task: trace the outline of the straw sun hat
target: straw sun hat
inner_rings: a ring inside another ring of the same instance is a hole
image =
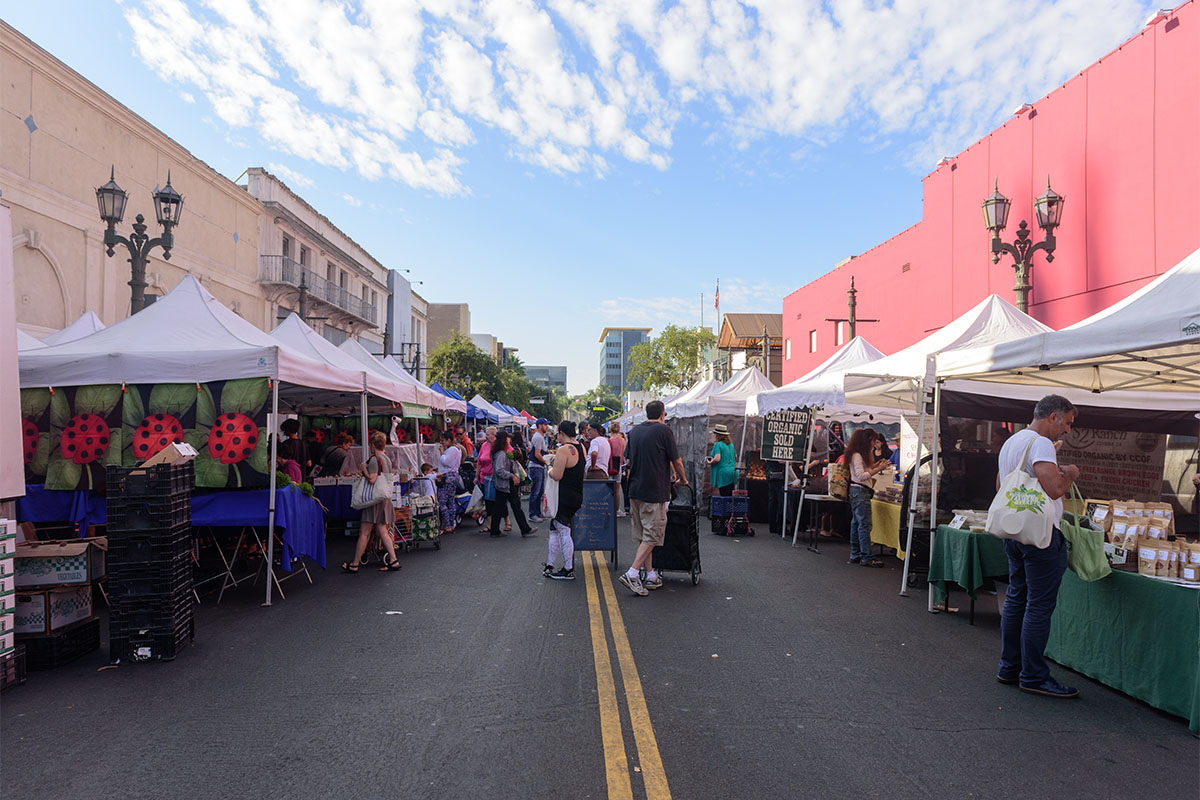
[[[729,435],[729,431],[726,425],[722,424],[716,424],[713,430],[715,435]]]

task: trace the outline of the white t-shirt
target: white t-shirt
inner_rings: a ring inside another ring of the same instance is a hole
[[[531,439],[530,458],[530,465],[542,466],[541,462],[536,461],[531,455],[536,452],[545,455],[547,450],[546,439],[540,431],[534,433]]]
[[[1029,455],[1026,461],[1025,470],[1030,476],[1035,477],[1034,465],[1039,462],[1049,462],[1057,466],[1057,454],[1052,441],[1028,428],[1015,434],[1004,443],[998,458],[999,474],[1001,479],[1010,472],[1018,467],[1024,454],[1026,447],[1030,447]],[[1053,500],[1055,519],[1061,519],[1063,511],[1063,503],[1061,498]]]
[[[591,440],[588,450],[587,469],[592,469],[592,462],[591,453],[598,453],[598,457],[595,460],[595,468],[601,469],[606,473],[609,471],[611,452],[610,442],[606,437],[598,436]]]

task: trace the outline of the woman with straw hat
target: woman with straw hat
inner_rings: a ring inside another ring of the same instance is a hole
[[[737,477],[736,464],[736,456],[727,426],[723,424],[716,424],[714,428],[715,441],[706,462],[710,467],[710,483],[715,494],[722,496],[732,496]],[[713,532],[724,532],[726,516],[713,516]]]

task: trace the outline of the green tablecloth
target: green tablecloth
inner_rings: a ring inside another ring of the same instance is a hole
[[[971,597],[993,577],[1008,578],[1008,563],[1003,541],[986,533],[976,533],[939,525],[934,539],[928,580],[936,587],[937,600],[942,601],[945,597],[947,582],[954,582],[965,588]]]
[[[1188,719],[1191,731],[1200,731],[1200,591],[1132,573],[1116,572],[1096,582],[1083,582],[1068,570],[1063,579],[1046,652],[1047,657],[1160,709]]]

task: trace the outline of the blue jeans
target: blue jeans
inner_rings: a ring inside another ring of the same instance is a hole
[[[872,493],[869,489],[855,485],[849,487],[849,496],[851,516],[850,528],[851,560],[868,560],[872,557],[871,550],[872,511],[870,503]]]
[[[528,473],[532,484],[529,502],[529,517],[541,517],[545,483],[546,471],[544,466],[531,462],[528,468]]]
[[[1004,540],[1009,564],[1009,579],[1004,607],[1001,617],[1002,653],[998,674],[1006,678],[1019,677],[1020,685],[1037,685],[1051,676],[1044,655],[1050,631],[1051,618],[1056,605],[1060,585],[1068,560],[1064,537],[1056,527],[1047,548],[1041,549],[1011,540]]]

